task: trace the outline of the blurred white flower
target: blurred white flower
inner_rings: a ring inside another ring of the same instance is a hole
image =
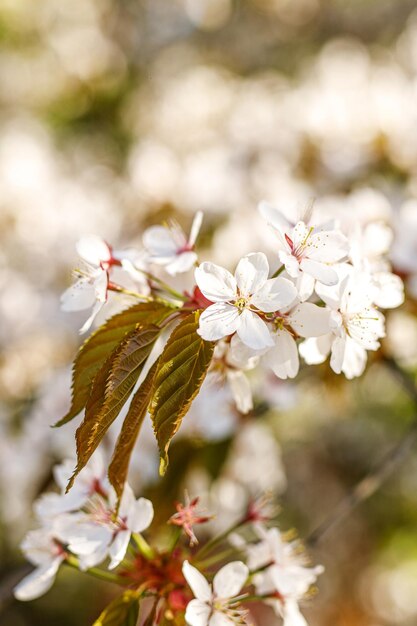
[[[81,335],[89,330],[95,318],[106,302],[108,294],[108,286],[109,278],[107,270],[100,267],[94,267],[85,263],[83,269],[74,271],[76,279],[75,283],[64,292],[61,297],[61,307],[63,311],[70,312],[92,309],[90,315],[79,331]]]
[[[14,594],[17,599],[23,601],[29,601],[39,597],[48,591],[52,586],[61,563],[65,560],[66,554],[61,544],[57,541],[53,523],[28,533],[21,545],[21,548],[25,556],[35,567],[34,571],[24,578],[14,589]]]
[[[182,228],[176,222],[172,222],[167,226],[153,226],[147,229],[143,236],[143,243],[150,256],[149,260],[157,264],[163,265],[169,274],[174,275],[190,270],[197,261],[198,257],[194,250],[195,245],[201,226],[204,214],[200,211],[195,215],[188,240]]]

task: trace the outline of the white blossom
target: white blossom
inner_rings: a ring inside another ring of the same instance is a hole
[[[295,226],[290,225],[283,215],[276,209],[262,202],[259,209],[263,216],[275,230],[278,236],[278,255],[288,274],[293,278],[303,277],[309,286],[303,285],[303,291],[312,291],[315,280],[326,285],[337,285],[338,277],[333,265],[345,258],[349,250],[349,243],[345,236],[338,230],[325,230],[328,226],[316,228],[312,226],[307,226],[304,221],[298,221]]]
[[[57,542],[54,525],[52,524],[29,532],[21,544],[21,548],[26,557],[36,568],[16,586],[14,590],[14,594],[17,599],[23,601],[29,601],[39,597],[48,591],[52,586],[59,568],[66,557],[65,552],[58,540]]]
[[[243,343],[257,351],[274,345],[267,325],[260,315],[270,313],[291,304],[297,296],[296,288],[289,280],[282,278],[268,279],[269,267],[265,254],[259,252],[247,255],[240,260],[234,276],[224,268],[209,262],[202,263],[195,271],[195,278],[198,286],[205,297],[213,303],[200,316],[199,334],[208,341],[215,341],[236,333]]]
[[[187,606],[185,616],[186,623],[190,626],[230,626],[234,624],[246,624],[245,613],[239,609],[236,598],[244,586],[249,574],[249,569],[243,562],[237,561],[229,563],[220,569],[215,576],[211,585],[200,572],[186,560],[183,565],[183,574],[195,597]]]
[[[111,490],[109,502],[98,495],[91,498],[86,508],[87,512],[74,514],[73,521],[62,533],[68,545],[68,549],[79,557],[81,570],[100,564],[108,555],[110,559],[109,569],[115,568],[124,558],[132,533],[140,533],[148,528],[153,518],[153,507],[151,502],[144,498],[135,499],[132,489],[126,484],[119,510],[115,518],[114,513],[116,501],[115,495]]]
[[[317,286],[316,290],[318,294],[331,310],[330,318],[331,332],[320,337],[307,339],[300,347],[300,352],[308,364],[322,363],[331,352],[330,366],[337,373],[343,372],[348,379],[361,375],[365,368],[367,360],[367,350],[377,350],[380,344],[378,340],[385,336],[384,323],[384,316],[372,305],[375,292],[369,274],[354,271],[352,267],[342,263],[338,269],[340,280],[339,284],[334,287]]]
[[[147,229],[143,236],[143,242],[145,247],[149,253],[151,262],[164,266],[166,271],[172,275],[185,272],[191,269],[196,262],[198,257],[194,250],[195,245],[201,226],[203,217],[203,213],[199,210],[194,218],[189,237],[186,236],[182,229],[177,223],[173,221],[167,226],[153,226]]]

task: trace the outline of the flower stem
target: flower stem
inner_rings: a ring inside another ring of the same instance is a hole
[[[201,556],[209,553],[218,545],[225,539],[226,539],[228,535],[236,530],[242,526],[242,522],[239,521],[218,535],[214,537],[205,544],[197,554],[197,557],[201,558]]]
[[[285,265],[280,265],[282,266],[278,268],[271,277],[272,279],[277,277],[284,271],[285,267]]]
[[[150,560],[155,558],[155,552],[152,547],[148,544],[141,534],[137,533],[132,533],[132,538],[140,552],[146,559]]]
[[[130,583],[126,578],[118,576],[110,572],[94,567],[86,570],[81,570],[90,575],[98,579],[113,583],[119,585],[125,585]],[[68,555],[65,561],[66,564],[73,568],[80,570],[79,563],[78,559],[72,555]]]

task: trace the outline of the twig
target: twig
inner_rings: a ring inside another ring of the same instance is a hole
[[[357,506],[374,494],[407,456],[417,440],[417,413],[410,427],[394,448],[387,453],[381,460],[351,491],[336,507],[330,516],[326,519],[309,535],[305,542],[308,546],[313,547],[322,541],[327,534],[347,518]],[[411,377],[392,359],[385,358],[385,362],[387,366],[394,374],[413,401],[417,406],[417,388]]]

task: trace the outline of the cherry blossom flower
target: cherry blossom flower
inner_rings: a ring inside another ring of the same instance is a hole
[[[212,516],[204,514],[200,511],[197,508],[199,501],[198,497],[191,500],[186,492],[186,500],[185,505],[178,503],[176,505],[177,512],[169,518],[169,523],[183,528],[183,529],[190,539],[190,546],[197,545],[198,541],[193,529],[193,525],[205,523],[211,520]]]
[[[380,344],[378,340],[385,336],[384,323],[384,317],[373,305],[374,290],[371,279],[368,274],[354,271],[353,267],[343,263],[338,269],[340,281],[335,287],[317,286],[316,290],[318,294],[331,310],[330,319],[331,332],[320,337],[307,339],[300,347],[300,353],[308,364],[322,363],[331,352],[330,366],[337,373],[344,373],[347,378],[351,379],[362,374],[365,368],[367,360],[367,350],[377,350]]]
[[[313,288],[315,280],[326,285],[337,285],[338,277],[336,271],[332,265],[341,261],[347,256],[349,249],[349,243],[346,237],[338,230],[326,230],[329,225],[319,227],[309,226],[303,221],[298,221],[294,227],[290,226],[284,216],[276,209],[262,202],[259,208],[262,215],[277,232],[279,248],[278,255],[287,272],[293,279],[305,275],[304,279],[308,282],[311,293]],[[309,292],[308,288],[304,285],[302,290]]]
[[[144,498],[135,499],[132,489],[126,484],[118,513],[115,518],[114,514],[116,498],[112,490],[108,502],[98,495],[90,499],[87,507],[88,513],[74,513],[73,522],[62,532],[68,544],[68,549],[79,557],[81,570],[100,564],[108,555],[110,559],[109,569],[114,569],[124,558],[132,533],[140,533],[148,528],[153,518],[153,506],[151,502]]]
[[[304,337],[317,337],[327,334],[330,328],[330,318],[329,311],[310,302],[305,302],[296,305],[286,312],[277,313],[273,321],[273,335],[275,346],[265,354],[264,359],[265,363],[270,366],[276,376],[282,379],[293,378],[299,373],[299,361],[297,344],[295,338],[297,336]]]
[[[249,574],[249,569],[243,562],[237,561],[229,563],[220,569],[215,576],[211,586],[200,572],[186,560],[183,565],[183,574],[195,597],[187,606],[185,617],[186,623],[190,626],[230,626],[234,624],[246,624],[245,612],[240,609],[236,598],[244,586]]]
[[[204,296],[213,303],[200,316],[199,334],[207,341],[216,341],[236,332],[243,343],[257,351],[274,345],[263,314],[272,312],[290,305],[297,296],[296,288],[289,280],[282,278],[268,279],[269,267],[266,256],[262,253],[253,253],[242,258],[237,267],[234,276],[222,267],[208,262],[202,263],[195,271],[196,282]]]
[[[180,225],[173,221],[167,226],[153,226],[147,229],[143,236],[143,243],[150,255],[150,261],[157,264],[164,266],[166,271],[172,275],[185,272],[191,269],[196,262],[198,257],[194,250],[194,248],[201,226],[204,214],[200,211],[195,215],[188,240]]]
[[[88,501],[92,497],[97,494],[107,499],[110,487],[107,477],[107,469],[102,454],[96,453],[92,458],[89,463],[78,475],[70,491],[66,492],[68,482],[72,475],[75,462],[69,459],[54,467],[53,472],[55,481],[60,489],[60,493],[48,493],[41,496],[34,505],[37,515],[42,518],[49,518],[62,513],[74,511],[83,507]]]
[[[237,408],[241,413],[246,414],[253,409],[253,400],[251,387],[245,372],[254,369],[259,361],[259,356],[254,354],[242,343],[237,335],[233,335],[231,342],[219,342],[215,347],[213,363],[213,371],[218,372],[226,379],[232,393]]]
[[[92,309],[91,314],[81,328],[79,332],[83,334],[89,330],[94,320],[104,305],[107,300],[108,294],[108,271],[100,267],[95,267],[85,264],[83,269],[74,271],[76,278],[76,282],[64,292],[61,297],[61,307],[63,311],[70,312]]]
[[[23,601],[29,601],[39,597],[48,591],[52,586],[60,566],[66,558],[66,554],[61,544],[56,538],[53,524],[29,532],[22,543],[21,548],[26,557],[32,564],[36,566],[34,570],[19,583],[14,590],[14,594],[17,599]]]
[[[278,527],[267,529],[261,524],[254,525],[261,542],[247,546],[248,560],[248,565],[251,570],[266,569],[254,575],[254,582],[257,593],[263,595],[277,596],[273,603],[275,609],[284,619],[284,626],[304,626],[306,623],[299,610],[298,603],[305,595],[318,576],[324,571],[322,566],[307,567],[305,555],[300,550],[299,542],[288,542],[284,541]]]

